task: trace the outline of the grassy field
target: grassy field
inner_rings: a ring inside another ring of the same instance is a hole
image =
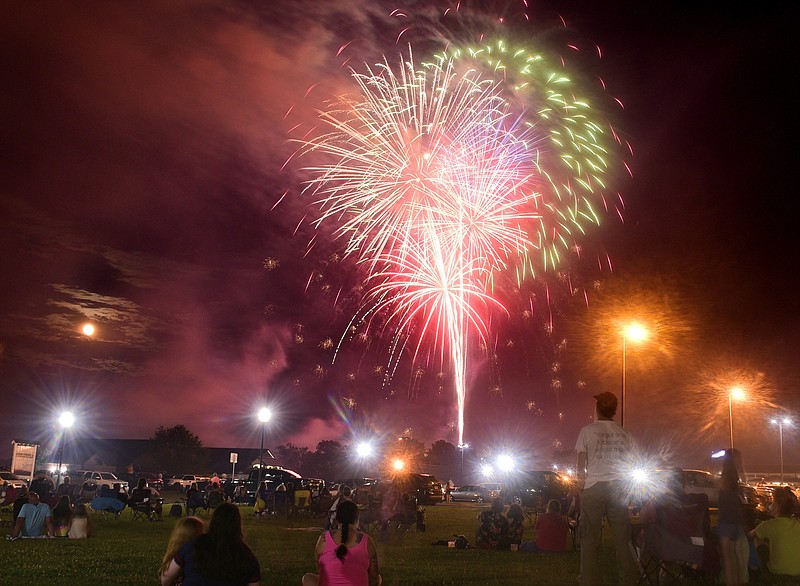
[[[539,555],[507,551],[458,550],[432,544],[437,540],[452,538],[453,534],[465,534],[472,543],[476,524],[476,515],[484,506],[461,504],[443,504],[427,508],[427,532],[395,534],[384,544],[377,540],[380,568],[385,585],[513,585],[525,583],[575,585],[579,568],[578,553]],[[0,539],[0,584],[11,586],[62,582],[120,586],[157,584],[156,571],[175,520],[165,516],[163,522],[133,521],[126,510],[120,520],[95,518],[96,537],[88,540],[47,539],[9,541]],[[314,545],[322,529],[322,519],[303,517],[285,520],[252,518],[249,509],[243,509],[245,537],[261,563],[263,585],[299,585],[301,576],[306,572],[315,570],[313,555]],[[605,584],[617,584],[612,545],[608,539],[600,553],[600,562]],[[0,533],[10,533],[10,514],[0,517],[3,524]],[[533,530],[526,527],[525,539],[532,538]]]

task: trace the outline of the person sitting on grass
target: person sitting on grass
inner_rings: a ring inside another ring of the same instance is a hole
[[[242,530],[242,521],[239,509],[235,504],[223,503],[214,510],[210,522],[208,532],[185,544],[172,559],[160,577],[162,586],[171,586],[174,580],[182,576],[186,586],[202,586],[223,584],[227,586],[260,586],[261,580],[260,565],[252,551],[244,542]]]
[[[336,510],[336,519],[339,528],[324,532],[318,540],[315,549],[319,574],[306,573],[302,579],[302,586],[379,586],[382,582],[378,566],[377,550],[373,541],[367,534],[359,531],[359,508],[353,501],[342,501]]]
[[[19,513],[11,538],[16,539],[20,537],[41,537],[46,534],[49,537],[54,537],[54,532],[50,507],[46,504],[41,502],[40,495],[34,491],[28,492],[28,503],[24,504]]]
[[[52,521],[54,528],[54,532],[57,537],[66,537],[69,530],[69,526],[72,509],[70,499],[67,494],[62,494],[59,498],[56,505],[51,509]]]
[[[779,487],[774,490],[774,511],[777,517],[762,522],[750,532],[750,537],[766,542],[766,548],[763,544],[758,546],[758,554],[762,561],[762,567],[766,567],[770,574],[770,578],[775,577],[786,582],[797,583],[800,579],[800,520],[793,517],[794,512],[797,505],[797,499],[789,487]]]
[[[508,532],[508,520],[502,515],[503,509],[502,501],[498,498],[493,498],[491,504],[491,510],[482,512],[479,516],[479,525],[476,536],[476,547],[483,549],[502,549],[507,542]]]
[[[192,516],[188,516],[178,520],[175,525],[170,536],[166,550],[161,562],[158,572],[159,578],[167,571],[173,559],[179,552],[184,545],[197,538],[205,532],[205,526],[202,520],[197,517]],[[169,586],[177,586],[183,583],[182,576],[173,580]]]
[[[91,519],[89,515],[87,505],[80,503],[74,507],[72,512],[67,536],[71,539],[82,539],[91,537],[93,529]]]
[[[568,540],[569,528],[567,521],[561,516],[561,506],[559,500],[553,499],[548,502],[547,512],[538,516],[535,527],[535,541],[527,541],[521,545],[520,550],[525,552],[542,553],[551,553],[567,551],[569,546]]]
[[[524,531],[524,525],[525,515],[522,508],[519,504],[515,503],[510,505],[506,515],[508,522],[508,543],[513,546],[514,545],[518,546],[521,545]]]

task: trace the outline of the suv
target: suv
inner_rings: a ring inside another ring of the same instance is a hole
[[[548,503],[551,499],[559,500],[562,504],[568,499],[569,487],[568,481],[558,472],[551,470],[542,470],[538,471],[530,471],[523,473],[516,479],[503,485],[503,498],[510,503],[514,498],[518,498],[523,506],[540,511],[545,511]]]
[[[292,481],[295,488],[299,488],[302,480],[302,476],[296,472],[279,466],[266,465],[261,470],[257,467],[253,468],[249,473],[247,478],[243,480],[243,484],[247,492],[248,497],[253,498],[258,488],[259,480],[266,483],[266,487],[269,492],[274,491],[277,486],[281,484],[285,485]]]
[[[394,478],[393,483],[400,494],[406,492],[417,499],[417,503],[421,505],[434,505],[444,500],[444,495],[442,487],[442,483],[433,476],[429,474],[415,473],[404,475],[399,475]]]
[[[19,489],[27,486],[27,482],[11,472],[7,471],[0,471],[0,484],[7,482],[9,486]]]
[[[128,489],[128,482],[120,479],[110,472],[88,471],[78,471],[79,476],[75,478],[76,482],[84,483],[88,481],[98,487],[103,486],[108,486],[109,488],[113,488],[115,484],[119,484],[126,489]]]

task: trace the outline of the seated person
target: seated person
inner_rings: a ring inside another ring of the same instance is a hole
[[[120,483],[115,483],[113,489],[114,494],[115,492],[115,497],[119,500],[126,506],[130,498],[128,493],[127,488]]]
[[[5,482],[3,488],[2,493],[0,496],[0,507],[12,507],[17,495],[17,489]]]
[[[353,501],[343,500],[337,509],[336,518],[337,529],[326,531],[319,537],[315,549],[319,574],[305,574],[302,579],[302,586],[360,585],[365,586],[379,586],[382,582],[378,566],[377,550],[371,538],[359,530],[359,508]]]
[[[12,535],[12,539],[16,539],[20,537],[40,537],[46,535],[50,537],[54,536],[50,507],[41,501],[40,496],[34,491],[28,492],[28,502],[22,506],[16,521]]]
[[[75,485],[71,484],[71,480],[69,476],[64,476],[62,484],[59,485],[56,491],[56,496],[59,497],[65,495],[69,497],[70,501],[73,499],[75,490]]]
[[[115,496],[113,488],[105,484],[100,487],[100,491],[98,496],[104,498],[115,498]]]
[[[87,508],[86,504],[77,504],[73,509],[68,532],[69,539],[80,539],[87,538],[92,536],[92,525]],[[116,499],[109,499],[116,501]]]
[[[48,499],[53,488],[53,482],[42,473],[39,473],[30,484],[29,490],[36,492],[40,497],[40,501],[45,501]]]
[[[671,558],[698,564],[702,569],[711,575],[716,575],[720,570],[720,561],[717,548],[713,546],[705,547],[706,543],[711,543],[711,524],[708,506],[708,496],[704,494],[686,494],[685,489],[685,480],[683,472],[680,468],[675,468],[668,474],[666,494],[656,499],[651,499],[643,505],[639,518],[641,523],[656,525],[668,535],[674,538],[668,546]],[[637,541],[641,547],[647,549],[646,534],[637,536]]]
[[[506,514],[506,517],[508,521],[508,543],[511,545],[521,545],[524,531],[524,522],[525,516],[522,508],[519,504],[513,503],[509,508]]]
[[[208,492],[206,498],[207,503],[209,508],[216,508],[225,501],[225,496],[221,490],[218,483],[212,483],[211,488]]]
[[[192,482],[186,493],[187,501],[187,510],[206,509],[208,508],[203,495],[199,490],[196,482]]]
[[[535,527],[535,540],[523,543],[520,547],[521,551],[539,553],[551,553],[568,551],[569,545],[569,527],[568,523],[561,514],[561,506],[558,500],[553,499],[548,502],[546,512],[538,516]]]
[[[62,494],[59,498],[56,505],[51,510],[51,514],[55,537],[66,537],[69,529],[70,518],[72,511],[72,506],[68,494]]]
[[[787,579],[791,577],[800,581],[800,521],[792,516],[797,504],[797,498],[788,487],[775,488],[773,508],[776,517],[762,522],[750,532],[750,536],[767,543],[767,547],[760,546],[757,551],[762,559],[762,567],[766,567],[771,575]]]
[[[131,493],[129,501],[129,505],[133,507],[141,503],[148,503],[151,510],[155,512],[158,520],[162,520],[162,505],[160,495],[155,489],[148,487],[146,478],[143,477],[138,480],[137,487]]]
[[[401,525],[410,525],[415,523],[417,507],[416,500],[411,498],[410,494],[406,492],[403,492],[395,508],[395,512],[390,519],[390,522],[394,522],[397,523],[399,529]]]
[[[498,498],[494,498],[491,503],[491,510],[485,511],[479,515],[479,525],[476,536],[476,547],[484,549],[502,549],[507,542],[508,530],[508,520],[502,515],[503,507],[502,501]]]
[[[80,491],[80,497],[81,501],[85,502],[89,502],[95,498],[97,494],[97,485],[90,481],[91,480],[86,480],[82,485]]]

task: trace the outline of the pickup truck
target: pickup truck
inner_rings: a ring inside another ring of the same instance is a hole
[[[185,491],[190,487],[192,483],[197,483],[199,485],[208,481],[209,478],[190,474],[171,478],[166,486],[166,488]]]

